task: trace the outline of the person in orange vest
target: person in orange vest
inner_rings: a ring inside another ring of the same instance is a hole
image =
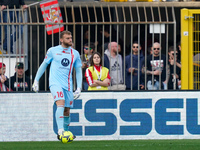
[[[91,65],[90,67],[86,69],[85,75],[88,85],[89,85],[88,90],[108,90],[108,86],[110,85],[110,78],[111,78],[109,74],[109,69],[105,67],[101,66],[102,62],[101,54],[98,52],[94,52],[92,56],[91,57]]]

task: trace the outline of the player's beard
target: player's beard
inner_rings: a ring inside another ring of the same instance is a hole
[[[72,46],[72,41],[71,43],[67,43],[66,41],[66,43],[64,42],[62,43],[64,47],[68,47]]]

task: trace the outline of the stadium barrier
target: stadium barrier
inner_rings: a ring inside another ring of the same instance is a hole
[[[199,114],[199,99],[200,95],[198,91],[193,91],[169,92],[164,92],[86,92],[82,92],[80,98],[74,101],[74,107],[71,111],[71,121],[69,129],[72,133],[76,135],[76,140],[125,140],[148,139],[200,139]],[[55,108],[51,94],[52,93],[2,93],[0,98],[1,102],[0,110],[0,141],[57,141],[57,127],[55,123],[54,115]]]

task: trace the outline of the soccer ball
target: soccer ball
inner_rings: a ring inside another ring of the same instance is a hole
[[[73,142],[74,136],[72,133],[73,132],[68,131],[64,131],[61,136],[61,142],[65,144],[65,143],[69,144]]]

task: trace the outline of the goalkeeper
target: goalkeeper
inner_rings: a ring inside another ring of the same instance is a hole
[[[82,78],[82,68],[81,70],[82,65],[79,52],[71,47],[72,45],[72,36],[70,31],[63,31],[60,35],[60,39],[61,45],[56,46],[49,49],[48,50],[45,58],[43,62],[40,66],[35,77],[33,87],[33,91],[37,92],[38,90],[38,83],[40,78],[43,74],[49,64],[51,63],[50,68],[49,83],[49,87],[54,100],[57,106],[56,114],[55,114],[57,126],[58,126],[58,138],[60,141],[60,135],[61,135],[63,131],[67,131],[69,130],[70,118],[70,110],[73,106],[73,100],[78,98],[79,97],[81,92]],[[73,67],[74,67],[76,71],[76,75],[77,87],[76,91],[73,94],[73,84],[72,77]]]

